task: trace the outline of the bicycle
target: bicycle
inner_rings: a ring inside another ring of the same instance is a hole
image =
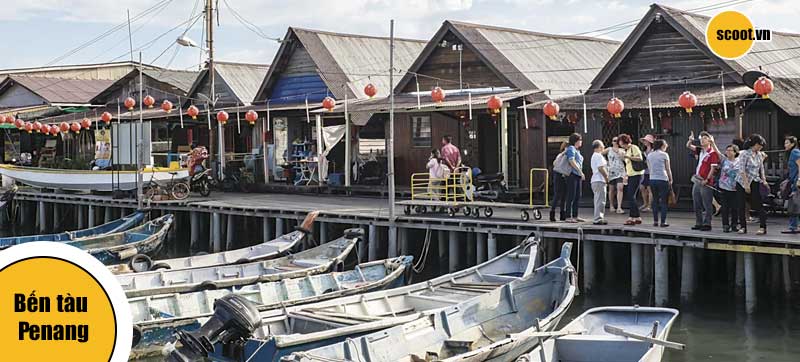
[[[176,200],[183,200],[189,197],[190,191],[189,183],[184,180],[174,180],[178,172],[170,171],[171,178],[168,183],[164,184],[155,179],[155,172],[153,170],[145,196],[147,200],[153,201],[156,196],[167,195]]]

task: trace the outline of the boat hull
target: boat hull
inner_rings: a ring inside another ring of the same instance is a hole
[[[67,244],[83,249],[100,261],[105,264],[114,264],[123,262],[138,254],[151,255],[159,251],[174,219],[172,214],[167,214],[138,227],[122,232],[104,235],[67,242]]]
[[[137,188],[137,173],[133,171],[124,171],[114,172],[110,171],[51,169],[5,165],[0,165],[0,174],[4,175],[24,184],[40,188],[57,189],[75,191],[92,191],[109,192],[115,190],[131,191]],[[174,179],[185,178],[189,176],[188,169],[176,169],[157,168],[143,171],[143,179],[145,183],[152,179],[157,181],[166,182],[173,178],[171,171],[175,173]]]
[[[85,229],[54,234],[11,237],[0,238],[0,249],[11,246],[29,242],[38,241],[67,242],[77,242],[83,239],[91,238],[116,233],[124,232],[140,224],[145,219],[145,214],[141,212],[137,212],[127,216],[96,227]]]

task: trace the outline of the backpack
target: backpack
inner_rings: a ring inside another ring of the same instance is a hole
[[[553,171],[564,176],[568,176],[572,171],[572,167],[569,162],[569,160],[566,156],[566,151],[558,154],[554,162],[553,167]]]

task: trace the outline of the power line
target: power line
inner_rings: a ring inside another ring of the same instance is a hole
[[[274,41],[281,42],[281,39],[279,38],[269,36],[265,33],[256,25],[251,22],[245,18],[240,14],[229,4],[227,0],[222,0],[226,6],[231,12],[236,19],[244,26],[249,30],[260,37],[265,39]]]

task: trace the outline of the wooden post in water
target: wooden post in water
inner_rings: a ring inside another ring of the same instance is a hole
[[[466,263],[461,267],[465,268],[475,265],[476,257],[476,245],[477,241],[476,236],[474,232],[467,232],[466,235],[466,259],[465,257]]]
[[[735,286],[735,296],[743,296],[745,289],[745,282],[744,259],[744,253],[740,252],[736,252]]]
[[[397,229],[397,225],[396,227],[394,224],[388,227],[387,248],[388,248],[387,255],[390,258],[398,256]]]
[[[496,257],[497,255],[497,241],[494,234],[491,232],[488,233],[487,244],[487,250],[488,258],[491,259]]]
[[[328,232],[328,226],[326,222],[320,221],[319,224],[319,243],[325,243],[329,241]]]
[[[642,273],[642,248],[641,244],[631,243],[630,245],[631,267],[631,296],[633,301],[637,301],[639,297],[641,291]]]
[[[604,280],[608,282],[616,280],[616,266],[620,261],[614,253],[613,243],[608,241],[604,241],[603,246]]]
[[[583,266],[581,270],[583,277],[583,286],[584,284],[583,293],[590,294],[593,288],[596,274],[595,260],[595,245],[594,241],[586,240],[582,240],[583,248],[583,253],[582,257],[583,261]]]
[[[667,246],[661,245],[654,245],[654,252],[655,278],[655,306],[662,307],[667,304],[669,297],[668,293],[669,289],[669,251]]]
[[[262,241],[266,242],[271,240],[274,239],[273,233],[274,229],[273,223],[271,218],[265,216],[265,217],[262,218]]]
[[[744,253],[745,293],[745,308],[748,314],[753,313],[755,310],[757,304],[756,287],[756,279],[755,262],[753,253]]]
[[[226,243],[225,250],[230,250],[234,249],[235,235],[235,228],[236,218],[234,214],[229,214],[227,218],[226,233]]]
[[[212,241],[211,243],[213,252],[220,252],[222,245],[221,234],[222,222],[220,213],[214,212],[212,215],[211,230],[212,228]]]
[[[47,231],[47,218],[46,205],[44,201],[39,201],[38,204],[38,217],[39,233],[44,235]]]
[[[285,234],[284,230],[285,222],[283,218],[276,218],[275,221],[275,237],[279,237]]]
[[[791,258],[787,255],[783,255],[781,259],[782,259],[782,277],[784,290],[784,294],[787,298],[791,295],[792,289],[792,284],[790,268]]]
[[[58,203],[52,203],[53,215],[52,231],[57,232],[61,231],[62,227],[61,212],[60,206]]]
[[[369,225],[368,242],[368,261],[377,260],[378,256],[378,236],[377,227],[374,223]]]
[[[190,211],[190,253],[193,254],[200,250],[200,242],[201,224],[199,215],[199,211]]]
[[[448,269],[450,273],[457,271],[460,257],[460,248],[458,235],[458,231],[449,231],[449,238],[448,264],[449,268]]]
[[[400,255],[406,256],[411,255],[411,252],[408,237],[408,229],[401,226],[398,230],[398,241],[400,248]]]
[[[366,241],[362,237],[358,244],[358,246],[359,262],[366,262],[368,257]],[[360,224],[360,228],[365,234],[368,230],[368,226],[364,224],[363,224],[361,226]],[[367,236],[366,233],[365,236]]]
[[[439,270],[441,274],[447,274],[447,263],[448,247],[447,232],[443,230],[438,230],[438,260]]]
[[[696,272],[695,264],[696,260],[694,250],[694,248],[687,246],[683,246],[681,250],[682,252],[681,279],[681,303],[690,303],[693,299],[695,284],[695,276]]]
[[[94,227],[96,224],[96,207],[93,205],[89,205],[88,208],[88,216],[87,214],[88,227]]]
[[[106,206],[105,208],[104,219],[104,223],[107,223],[112,221],[113,219],[113,210],[111,206]]]
[[[85,206],[81,205],[77,205],[79,206],[76,206],[77,216],[77,227],[78,229],[82,229],[86,228],[85,215]]]
[[[476,249],[476,263],[480,264],[481,263],[487,260],[487,233],[476,232],[477,242]]]

